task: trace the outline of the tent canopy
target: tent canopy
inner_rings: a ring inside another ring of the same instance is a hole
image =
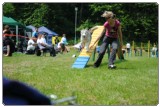
[[[3,16],[3,24],[6,25],[11,25],[9,26],[13,29],[16,28],[12,26],[17,26],[16,29],[18,35],[18,31],[20,28],[25,30],[28,31],[32,31],[24,26],[26,25],[22,25],[24,24],[18,22],[12,18],[10,17]]]
[[[31,25],[27,25],[29,26],[26,26],[26,28],[31,29],[33,31],[35,31],[35,27]]]
[[[54,32],[43,26],[41,27],[39,27],[38,30],[40,32],[44,32],[48,34],[48,36],[51,36],[56,35],[54,36],[58,35],[58,34]]]
[[[16,27],[16,25],[24,27],[24,25],[18,22],[12,18],[11,17],[7,17],[3,16],[3,24],[11,25],[15,25]]]

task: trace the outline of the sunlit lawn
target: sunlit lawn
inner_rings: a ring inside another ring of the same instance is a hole
[[[79,105],[158,105],[158,58],[148,58],[147,53],[143,53],[143,56],[134,56],[130,57],[126,56],[126,60],[122,61],[118,60],[118,57],[116,62],[117,68],[116,70],[108,70],[107,65],[108,59],[106,54],[101,65],[99,68],[93,68],[92,66],[94,62],[91,58],[86,68],[82,69],[76,69],[71,68],[76,58],[72,58],[73,54],[79,55],[79,51],[72,49],[69,53],[59,54],[55,57],[50,57],[48,53],[47,56],[42,56],[38,57],[34,55],[28,55],[16,53],[11,57],[3,57],[2,61],[3,71],[3,76],[8,77],[8,78],[21,81],[35,88],[45,95],[56,94],[59,99],[70,96],[74,93],[77,97],[77,101]]]

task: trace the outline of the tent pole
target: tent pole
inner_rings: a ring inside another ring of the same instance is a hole
[[[18,44],[18,25],[16,25],[16,41]]]
[[[25,38],[25,43],[26,41],[26,36],[27,38],[26,31],[27,30],[24,30],[24,35],[22,36],[25,36],[24,40]]]

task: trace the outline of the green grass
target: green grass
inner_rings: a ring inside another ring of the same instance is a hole
[[[113,70],[108,70],[107,65],[108,61],[107,56],[104,57],[101,66],[98,68],[92,68],[93,62],[91,57],[90,61],[85,69],[76,69],[70,68],[76,59],[77,58],[71,58],[73,54],[79,55],[79,53],[72,49],[71,52],[64,54],[59,54],[55,57],[50,57],[49,54],[45,57],[44,56],[38,57],[34,55],[26,55],[22,54],[14,53],[12,57],[3,57],[3,76],[8,77],[8,78],[21,81],[35,88],[45,95],[56,94],[59,99],[70,96],[74,93],[77,97],[78,104],[81,105],[158,105],[158,58],[148,58],[147,53],[143,53],[143,57],[138,56],[126,57],[126,60],[122,61],[118,60],[116,61],[117,69]]]

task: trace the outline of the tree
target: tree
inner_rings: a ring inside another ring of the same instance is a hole
[[[4,3],[3,6],[3,15],[8,16],[13,16],[15,9],[12,3]]]
[[[158,42],[158,4],[154,3],[6,3],[4,4],[3,5],[3,15],[12,17],[18,21],[25,24],[25,25],[29,25],[31,24],[37,27],[41,26],[45,26],[61,35],[63,34],[61,33],[66,33],[68,38],[73,38],[75,29],[74,30],[75,24],[75,7],[78,7],[78,11],[77,24],[78,30],[82,29],[83,28],[90,28],[96,25],[102,25],[105,21],[105,19],[101,17],[101,14],[106,10],[113,11],[116,15],[122,26],[123,36],[124,41],[130,41],[134,40],[138,42],[146,42],[150,39],[151,43]],[[78,35],[80,35],[79,32]]]

